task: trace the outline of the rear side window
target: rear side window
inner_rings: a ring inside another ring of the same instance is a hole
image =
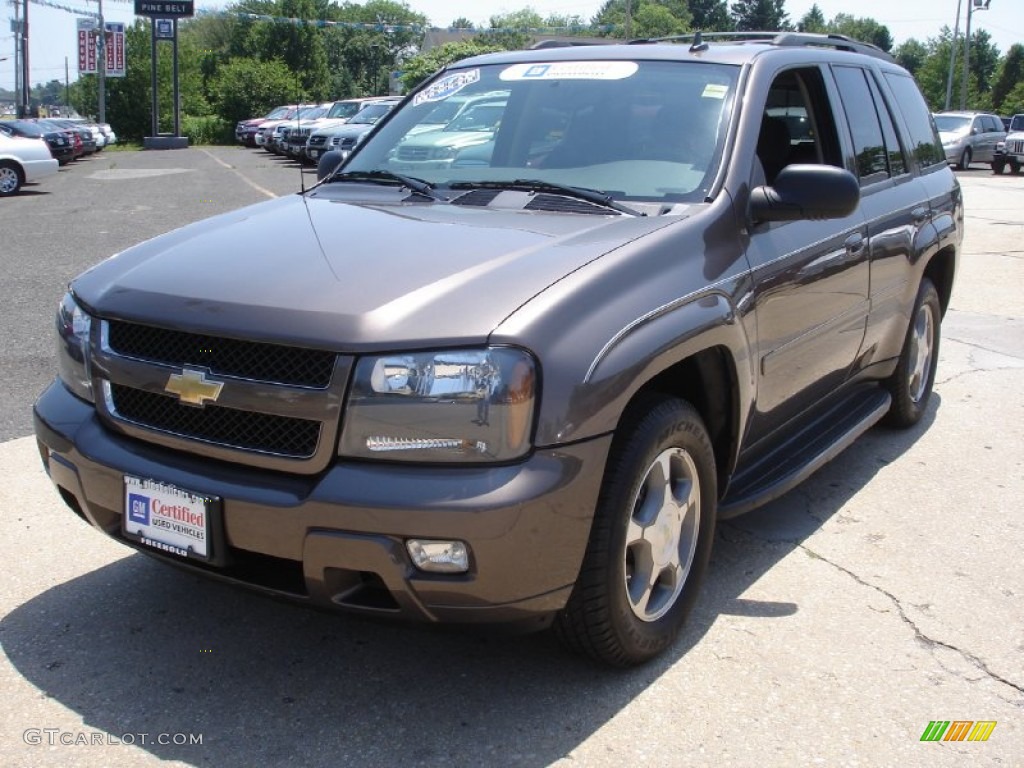
[[[835,67],[834,71],[853,139],[856,156],[857,171],[863,185],[885,179],[889,175],[886,149],[881,127],[869,86],[862,69],[851,67]]]
[[[945,155],[933,120],[925,102],[912,78],[908,75],[887,71],[884,76],[893,92],[897,106],[904,119],[908,131],[911,144],[910,150],[922,168],[946,164]]]

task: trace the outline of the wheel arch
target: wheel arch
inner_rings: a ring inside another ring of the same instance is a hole
[[[740,426],[739,380],[735,362],[727,347],[719,345],[701,349],[657,373],[640,386],[632,395],[622,412],[620,423],[630,409],[640,400],[651,394],[660,394],[686,400],[697,410],[707,430],[714,452],[718,489],[727,488],[727,479],[731,474],[737,452]]]
[[[947,245],[930,259],[924,271],[924,276],[931,280],[937,291],[943,316],[949,307],[956,270],[956,249],[951,245]]]

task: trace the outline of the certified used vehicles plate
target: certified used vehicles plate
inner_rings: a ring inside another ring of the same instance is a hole
[[[125,475],[125,509],[122,526],[124,535],[151,548],[183,557],[208,561],[212,559],[212,519],[217,499],[199,494],[157,481]]]

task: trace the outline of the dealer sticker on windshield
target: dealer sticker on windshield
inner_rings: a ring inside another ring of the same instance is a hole
[[[510,66],[501,72],[500,77],[502,81],[551,80],[581,79],[588,80],[618,80],[630,77],[638,71],[638,63],[629,61],[569,61],[563,62],[517,64]]]
[[[453,73],[433,83],[422,91],[416,94],[413,99],[413,106],[428,102],[441,101],[450,97],[468,85],[478,82],[480,78],[480,69],[475,69],[466,71]]]
[[[125,535],[149,547],[183,557],[210,560],[210,506],[215,500],[168,484],[125,475],[125,512],[123,518],[123,530]]]

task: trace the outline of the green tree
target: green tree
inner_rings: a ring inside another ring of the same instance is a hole
[[[890,51],[893,45],[893,38],[888,28],[871,18],[856,18],[849,14],[839,13],[829,23],[827,29],[829,33],[840,34],[858,40],[871,43],[886,51]]]
[[[790,28],[788,15],[785,11],[785,0],[735,0],[732,5],[731,10],[736,30],[745,31],[765,31],[786,30]]]
[[[631,16],[628,36],[634,39],[684,33],[691,28],[691,17],[688,3],[684,0],[631,0]],[[593,20],[592,25],[604,28],[601,35],[622,38],[627,37],[626,20],[626,0],[607,0]]]
[[[278,59],[264,60],[241,57],[232,60],[220,68],[212,87],[214,104],[218,115],[232,124],[238,121],[267,113],[276,106],[301,100],[304,95],[296,92],[296,83],[292,72],[284,62]]]
[[[1001,104],[1002,113],[1007,115],[1024,114],[1024,81],[1019,81],[1013,88],[1004,98]]]
[[[1007,53],[1000,62],[998,71],[992,85],[991,98],[993,109],[1012,114],[1016,112],[1009,109],[1004,109],[1004,104],[1014,89],[1024,82],[1024,46],[1018,43],[1011,46]]]
[[[929,54],[928,48],[923,44],[915,39],[911,38],[895,48],[892,52],[898,63],[905,68],[912,74],[915,74]]]
[[[459,60],[484,53],[493,52],[503,49],[485,43],[478,37],[471,40],[447,43],[412,58],[406,62],[402,78],[403,86],[407,91],[412,89],[444,66]]]
[[[691,17],[690,25],[694,30],[711,31],[732,31],[733,25],[730,17],[726,0],[689,0],[689,10]]]
[[[458,17],[451,22],[448,28],[455,29],[470,29],[468,30],[476,29],[474,23],[465,17]]]
[[[828,30],[825,18],[821,10],[815,3],[800,20],[797,24],[797,30],[801,32],[810,33],[826,33]]]

